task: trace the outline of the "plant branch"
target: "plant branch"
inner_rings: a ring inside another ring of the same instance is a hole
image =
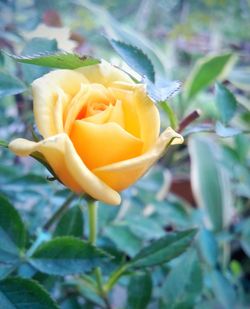
[[[200,117],[200,112],[199,110],[195,110],[192,112],[183,119],[180,123],[178,131],[180,134],[187,126],[198,118]]]
[[[61,216],[69,206],[72,201],[73,201],[76,196],[75,197],[75,193],[71,192],[68,197],[65,201],[47,222],[44,224],[43,229],[45,231],[49,231],[53,225]]]

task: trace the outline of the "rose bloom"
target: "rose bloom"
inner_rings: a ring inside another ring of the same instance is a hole
[[[34,101],[34,113],[36,124],[43,138],[39,143],[20,138],[13,141],[9,144],[9,149],[19,156],[28,156],[34,153],[41,153],[48,164],[63,184],[78,194],[86,193],[93,198],[109,204],[117,205],[122,201],[118,192],[129,187],[143,175],[155,161],[157,161],[169,144],[178,144],[183,142],[183,138],[169,127],[160,135],[160,122],[159,111],[146,93],[144,85],[135,83],[127,74],[106,62],[73,70],[55,70],[34,81],[32,86]]]

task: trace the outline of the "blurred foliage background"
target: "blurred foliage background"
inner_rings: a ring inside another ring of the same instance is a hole
[[[185,144],[171,149],[149,173],[134,186],[123,193],[123,204],[118,208],[101,205],[99,209],[99,245],[106,248],[114,245],[119,253],[130,259],[146,244],[170,231],[198,227],[199,231],[194,243],[188,251],[170,263],[155,267],[146,275],[131,274],[122,278],[112,292],[111,301],[113,308],[217,308],[249,308],[250,302],[250,159],[249,155],[250,149],[250,0],[244,0],[170,0],[128,0],[70,1],[42,0],[0,0],[0,48],[5,51],[0,53],[0,140],[10,141],[18,136],[32,138],[33,119],[32,108],[32,98],[29,86],[34,79],[46,73],[49,69],[32,65],[17,63],[5,53],[29,56],[42,52],[52,52],[58,50],[74,51],[106,59],[132,73],[131,69],[113,50],[106,37],[111,37],[137,46],[152,60],[159,81],[169,82],[179,79],[182,84],[181,91],[167,102],[177,116],[176,127],[185,137]],[[27,247],[44,232],[41,227],[63,202],[69,192],[59,184],[48,180],[49,173],[41,166],[30,158],[18,158],[2,147],[0,151],[0,193],[7,198],[21,214],[30,236]],[[105,307],[100,298],[92,293],[84,283],[66,277],[60,278],[32,272],[27,265],[7,266],[0,262],[0,280],[15,274],[25,278],[35,278],[46,288],[63,309]],[[86,216],[85,204],[75,198],[72,209],[80,209],[80,216],[68,212],[64,222],[72,221],[73,226],[79,225]],[[54,230],[55,235],[72,235],[86,239],[87,229],[67,229],[67,224],[60,224]],[[162,127],[175,123],[164,106],[161,110]]]

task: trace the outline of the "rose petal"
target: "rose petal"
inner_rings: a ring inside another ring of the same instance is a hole
[[[76,71],[70,70],[55,70],[37,79],[32,83],[32,87],[34,102],[34,114],[37,126],[42,136],[45,138],[52,136],[58,133],[55,125],[54,118],[54,112],[55,104],[58,98],[58,88],[61,88],[70,97],[72,97],[79,91],[81,83],[88,83],[88,81],[83,75]]]
[[[141,154],[143,143],[141,140],[131,135],[115,123],[108,123],[101,125],[96,124],[84,121],[85,120],[76,120],[73,126],[70,137],[74,145],[77,152],[89,169],[95,168],[135,157]]]
[[[94,169],[93,172],[96,175],[111,187],[115,190],[120,191],[125,189],[131,185],[141,177],[162,155],[167,145],[181,144],[183,141],[183,137],[170,128],[167,128],[160,136],[154,146],[147,152],[142,155],[132,159],[119,162],[106,166]]]
[[[121,70],[114,67],[114,66],[103,60],[101,60],[103,61],[99,64],[91,66],[87,66],[77,69],[76,71],[81,73],[82,74],[88,79],[90,83],[98,83],[103,85],[107,87],[113,82],[119,80],[119,81],[123,81],[127,83],[134,83],[132,79],[130,78],[128,74],[127,74]]]
[[[34,152],[38,152],[44,155],[49,164],[55,172],[55,173],[63,183],[77,193],[85,192],[95,199],[102,201],[108,204],[117,205],[120,203],[120,195],[109,187],[89,170],[78,155],[67,134],[61,134],[54,136],[37,143],[22,139],[16,139],[9,144],[9,149],[19,156],[28,156]]]

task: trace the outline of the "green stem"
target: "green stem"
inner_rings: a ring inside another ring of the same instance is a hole
[[[106,293],[110,291],[116,283],[126,270],[128,265],[123,265],[114,272],[103,287],[104,291],[106,291]]]
[[[50,229],[53,225],[61,216],[69,206],[72,201],[73,201],[75,197],[75,193],[72,192],[65,201],[62,205],[44,225],[43,228],[44,231],[49,231]]]
[[[89,226],[89,241],[92,245],[96,245],[97,224],[97,210],[98,206],[96,201],[91,199],[91,200],[88,201]]]
[[[96,201],[89,198],[88,203],[88,209],[89,229],[89,241],[92,245],[96,245],[97,225],[97,210],[98,206]],[[95,274],[98,291],[100,295],[105,303],[107,309],[111,309],[112,308],[109,302],[107,294],[103,287],[101,270],[98,266],[94,271],[94,275]]]
[[[170,122],[170,126],[174,129],[178,128],[177,127],[177,119],[173,110],[170,106],[167,101],[163,101],[159,102],[159,105],[167,115],[168,117]]]

